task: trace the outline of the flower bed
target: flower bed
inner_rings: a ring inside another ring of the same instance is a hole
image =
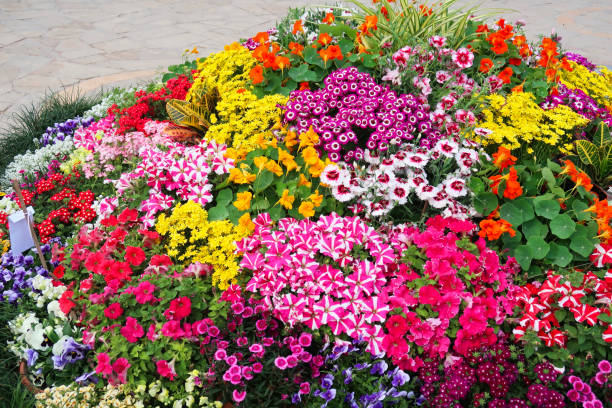
[[[575,53],[563,52],[558,37],[529,43],[520,23],[486,22],[474,11],[381,0],[355,8],[295,9],[275,27],[202,59],[191,55],[146,89],[114,90],[83,116],[52,125],[40,138],[38,151],[14,158],[0,180],[6,193],[0,201],[0,232],[4,249],[0,265],[0,301],[15,310],[8,322],[8,350],[27,366],[30,388],[37,387],[36,407],[59,407],[79,400],[79,406],[193,407],[254,406],[363,407],[401,406],[517,408],[603,407],[612,405],[612,207],[610,201],[612,173],[612,72]],[[25,203],[35,209],[34,221],[46,267],[36,253],[12,254],[8,240],[8,217],[19,210],[19,198],[8,185],[18,179]]]

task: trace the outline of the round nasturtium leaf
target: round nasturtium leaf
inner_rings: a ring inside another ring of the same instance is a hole
[[[562,239],[569,238],[574,232],[576,227],[576,223],[569,216],[565,214],[560,214],[551,220],[550,225],[551,232],[558,237]]]
[[[570,248],[577,253],[584,257],[588,257],[592,252],[594,248],[594,245],[592,241],[585,233],[581,232],[577,232],[571,235],[570,242]]]
[[[548,235],[548,227],[537,219],[533,219],[522,224],[521,229],[524,235],[528,240],[532,237],[538,237],[543,238]]]
[[[532,251],[530,247],[525,245],[519,245],[514,251],[513,255],[523,270],[528,270],[531,264],[533,257]]]
[[[539,237],[532,237],[527,240],[527,245],[531,250],[533,258],[539,260],[543,259],[548,253],[550,248],[549,244],[543,239]]]
[[[548,219],[552,219],[558,215],[560,210],[560,205],[556,200],[552,199],[542,199],[540,200],[534,200],[534,208],[537,215]]]
[[[518,207],[512,203],[504,203],[500,208],[500,217],[505,220],[509,222],[514,228],[522,224],[523,220],[522,210]]]
[[[559,245],[555,243],[550,243],[550,249],[547,255],[547,259],[551,261],[552,263],[561,267],[565,267],[572,261],[573,257],[567,247],[562,245]]]

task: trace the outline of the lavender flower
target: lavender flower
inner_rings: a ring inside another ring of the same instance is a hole
[[[39,355],[38,354],[35,350],[31,349],[27,349],[25,352],[27,364],[28,368],[29,367],[33,366],[36,362],[38,358]]]
[[[63,336],[53,347],[53,354],[52,359],[54,363],[54,368],[58,370],[63,370],[66,365],[71,364],[83,359],[86,353],[90,349],[89,347],[78,343],[70,336]]]
[[[86,128],[94,122],[94,117],[83,118],[78,116],[72,119],[69,119],[62,123],[56,123],[51,127],[47,127],[46,131],[41,136],[39,139],[35,139],[35,142],[41,147],[54,144],[58,141],[64,141],[69,136],[71,137],[78,128]]]
[[[91,383],[97,384],[99,379],[96,375],[95,371],[91,371],[93,372],[86,373],[80,376],[75,379],[75,382],[81,386],[85,386]]]

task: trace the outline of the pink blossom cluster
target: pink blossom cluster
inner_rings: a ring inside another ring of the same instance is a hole
[[[389,281],[388,288],[390,294],[389,305],[394,313],[387,318],[385,325],[386,330],[382,343],[383,349],[401,369],[416,370],[422,363],[419,354],[434,358],[445,358],[452,349],[461,356],[472,349],[493,345],[497,340],[494,328],[504,322],[506,316],[511,315],[515,304],[506,294],[516,290],[511,278],[519,268],[513,258],[502,265],[496,252],[486,247],[485,241],[479,237],[474,243],[471,235],[477,227],[471,222],[437,216],[428,220],[426,229],[422,232],[414,227],[394,228],[390,236],[414,244],[421,252],[420,258],[425,260],[420,268],[413,260],[414,268],[399,268],[394,278]],[[416,348],[422,348],[423,352],[419,353]]]
[[[121,357],[111,364],[109,355],[106,353],[99,353],[97,356],[97,361],[98,363],[95,369],[96,373],[101,375],[108,380],[110,384],[124,384],[127,380],[127,371],[131,366],[131,365],[126,358]]]
[[[420,93],[419,99],[426,104],[432,96],[433,88],[441,89],[442,91],[437,90],[435,108],[430,114],[430,118],[438,128],[444,128],[448,134],[458,134],[462,126],[474,124],[476,120],[475,115],[469,110],[459,109],[459,101],[480,89],[474,79],[470,78],[462,71],[472,66],[474,59],[474,55],[468,48],[462,48],[455,50],[445,47],[446,41],[445,37],[435,36],[430,38],[428,48],[407,46],[400,49],[392,55],[392,59],[395,64],[395,69],[386,68],[386,74],[381,78],[385,81],[389,81],[396,85],[401,85],[404,78],[409,80],[410,84]],[[443,66],[447,69],[436,70],[431,68],[432,63]],[[436,81],[437,85],[432,86],[432,81]]]
[[[119,196],[123,195],[127,191],[132,191],[143,187],[138,182],[144,182],[148,188],[148,198],[141,202],[139,210],[145,213],[141,220],[147,228],[155,224],[154,218],[158,212],[171,208],[174,204],[176,195],[180,200],[196,202],[204,206],[212,201],[212,185],[208,177],[213,173],[219,175],[226,173],[234,166],[233,159],[225,158],[226,146],[215,142],[203,140],[196,146],[187,146],[174,142],[166,143],[163,149],[157,147],[141,149],[139,153],[140,161],[134,170],[123,174],[116,180],[112,180]]]
[[[302,323],[313,330],[326,326],[337,336],[344,334],[355,339],[360,338],[368,342],[368,350],[375,354],[381,352],[383,336],[382,327],[390,310],[388,302],[391,295],[387,286],[388,277],[392,276],[398,259],[398,253],[393,247],[404,248],[400,241],[393,242],[357,217],[341,217],[334,213],[314,221],[307,219],[299,221],[291,218],[281,219],[275,226],[267,214],[261,214],[254,220],[255,230],[252,236],[243,239],[237,243],[237,251],[244,254],[240,266],[253,271],[253,276],[247,284],[246,289],[262,296],[268,306],[274,310],[274,316],[290,326]]]
[[[522,338],[527,331],[534,331],[547,347],[557,346],[565,347],[567,339],[567,333],[562,330],[554,312],[560,309],[567,309],[573,316],[577,323],[585,323],[590,326],[600,324],[607,327],[602,336],[606,342],[612,343],[612,325],[601,320],[599,316],[603,314],[611,315],[608,308],[612,303],[612,269],[606,273],[603,280],[592,272],[584,273],[582,285],[574,286],[568,281],[563,281],[562,275],[554,275],[553,271],[549,271],[547,279],[543,282],[534,282],[521,287],[516,297],[523,312],[520,317],[519,325],[512,331],[517,339]],[[602,304],[607,307],[599,307],[589,304],[588,295],[593,295],[596,303]]]
[[[573,388],[567,392],[567,397],[573,402],[577,402],[581,403],[583,408],[603,408],[604,406],[602,402],[597,398],[590,385],[577,376],[571,375],[568,380],[570,384]],[[604,385],[607,380],[607,374],[609,375],[610,371],[609,369],[610,363],[604,360],[599,363],[599,375],[605,378]],[[601,370],[602,363],[606,367],[608,372],[604,374]]]
[[[465,219],[474,214],[474,210],[465,203],[471,194],[466,183],[479,162],[479,154],[474,144],[468,140],[461,141],[454,139],[442,139],[437,142],[432,149],[417,148],[407,144],[394,154],[387,157],[380,156],[377,151],[367,150],[365,154],[365,165],[339,163],[328,165],[321,174],[321,181],[330,186],[334,198],[341,202],[350,202],[349,208],[356,215],[364,216],[368,219],[381,217],[387,215],[396,207],[417,200],[426,202],[432,208],[440,212],[445,216]],[[436,186],[431,181],[439,178],[439,172],[444,167],[446,175]]]
[[[79,142],[75,145],[89,149],[92,153],[87,156],[83,165],[83,171],[87,178],[98,177],[106,177],[116,169],[121,170],[121,165],[129,165],[138,155],[140,151],[154,148],[159,145],[165,145],[172,140],[163,133],[169,123],[150,120],[144,126],[144,132],[132,132],[124,134],[117,132],[115,128],[108,128],[108,118],[114,118],[110,116],[97,122],[103,124],[93,131],[83,130]],[[99,130],[103,132],[103,135],[99,134]]]
[[[312,334],[295,329],[290,333],[284,332],[282,323],[275,319],[264,301],[249,297],[247,302],[241,295],[241,288],[237,285],[231,285],[221,299],[230,303],[227,331],[208,332],[211,336],[203,342],[212,354],[212,363],[206,375],[211,379],[219,376],[229,387],[233,388],[232,395],[236,403],[245,399],[248,385],[256,376],[269,375],[269,371],[264,371],[264,363],[273,360],[276,370],[287,373],[281,375],[293,377],[293,385],[299,394],[310,394],[310,384],[307,380],[320,377],[320,368],[324,363],[324,356],[309,351],[312,347]],[[253,326],[254,330],[249,334],[245,329]]]
[[[114,127],[115,123],[115,119],[114,115],[109,115],[93,123],[88,128],[80,128],[75,131],[73,138],[74,145],[78,148],[83,148],[93,152],[100,143],[100,139],[96,136],[101,131],[104,135],[109,136],[116,133],[116,129]]]

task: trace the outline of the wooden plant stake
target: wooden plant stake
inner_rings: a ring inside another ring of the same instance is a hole
[[[30,218],[20,186],[17,180],[12,180],[13,188],[19,199],[20,206],[23,212],[32,237],[38,254],[43,267],[48,273],[49,271],[47,264],[41,249],[34,227],[30,221]]]

